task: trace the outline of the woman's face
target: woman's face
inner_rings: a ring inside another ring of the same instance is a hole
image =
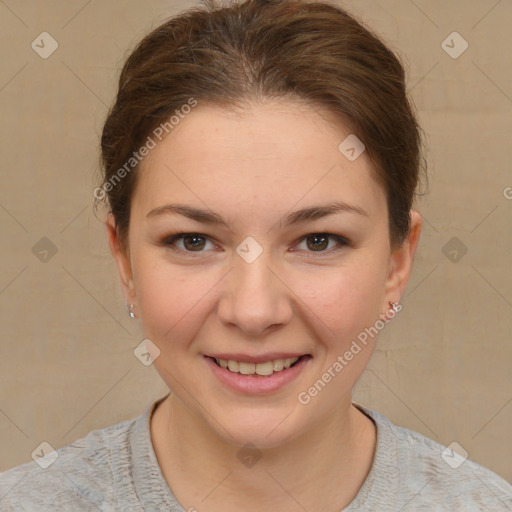
[[[408,278],[415,242],[391,253],[385,190],[373,179],[371,164],[364,152],[352,162],[338,148],[350,132],[341,125],[335,126],[306,104],[281,102],[256,106],[240,115],[215,106],[199,105],[144,159],[133,198],[128,239],[129,255],[119,250],[111,216],[108,221],[112,249],[117,260],[127,301],[135,304],[135,313],[141,320],[145,336],[161,350],[153,364],[180,403],[199,421],[228,442],[242,445],[249,442],[261,447],[274,447],[328,421],[334,414],[350,406],[352,389],[368,362],[378,336],[360,335],[389,311],[388,300],[398,302]],[[275,369],[271,376],[247,375],[219,367],[211,357],[246,362],[268,362],[259,366],[241,365],[238,370],[265,373]],[[302,210],[321,207],[340,202],[347,206],[330,214],[295,214]],[[304,355],[297,364],[280,372],[280,359]],[[176,205],[206,212],[193,218],[176,212]],[[171,240],[179,232],[191,236]]]

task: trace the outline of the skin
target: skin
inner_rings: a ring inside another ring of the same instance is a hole
[[[145,334],[161,351],[153,364],[172,392],[155,411],[151,421],[152,441],[162,473],[173,493],[186,510],[214,511],[244,510],[339,511],[355,498],[371,467],[376,443],[375,423],[352,405],[351,390],[367,365],[378,337],[374,337],[306,406],[298,402],[298,393],[308,390],[365,329],[390,312],[388,301],[399,302],[408,280],[421,229],[421,215],[412,209],[410,235],[400,248],[390,246],[385,190],[375,181],[372,165],[365,153],[351,163],[337,148],[351,131],[327,113],[303,103],[282,100],[248,105],[246,111],[234,113],[218,106],[200,104],[145,158],[131,203],[130,225],[125,250],[117,235],[114,217],[110,214],[106,223],[111,251],[117,263],[125,299],[141,322]],[[221,352],[260,354],[273,351],[309,353],[312,358],[297,378],[282,388],[264,396],[245,395],[228,389],[215,378],[202,355]],[[341,200],[366,210],[366,216],[346,211],[286,228],[278,222],[293,210]],[[167,213],[148,218],[148,211],[169,203],[178,203],[213,210],[229,222],[229,227],[211,225]],[[253,263],[247,263],[235,250],[250,235],[264,251]],[[236,455],[247,442],[257,447],[261,458],[253,467],[246,467]],[[160,242],[180,232],[207,235],[197,241],[175,240],[174,251]],[[326,233],[347,237],[350,245],[339,245],[335,238],[316,241],[307,235]]]

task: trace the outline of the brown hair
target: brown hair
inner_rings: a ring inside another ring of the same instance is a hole
[[[390,241],[393,247],[401,246],[410,230],[409,212],[414,200],[421,167],[421,132],[406,93],[404,69],[397,57],[374,34],[341,8],[326,1],[292,0],[250,0],[228,6],[215,6],[215,0],[203,0],[201,7],[195,7],[161,24],[143,39],[127,59],[120,75],[117,98],[106,119],[101,140],[103,179],[103,190],[116,221],[121,244],[125,245],[129,223],[131,198],[135,188],[138,163],[133,157],[154,131],[193,99],[199,103],[215,103],[227,108],[241,108],[258,99],[298,98],[327,109],[347,125],[363,143],[376,171],[376,178],[386,191],[389,216]],[[134,171],[125,165],[129,160]]]

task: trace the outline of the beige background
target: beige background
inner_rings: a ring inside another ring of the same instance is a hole
[[[0,471],[31,460],[31,452],[44,440],[57,449],[95,430],[138,415],[154,400],[167,390],[154,368],[142,365],[132,352],[142,339],[137,322],[127,318],[114,264],[109,253],[104,228],[92,211],[93,190],[97,183],[99,135],[108,105],[112,102],[119,68],[131,47],[153,26],[193,2],[162,1],[44,1],[4,0],[0,2],[0,85],[2,178],[0,192],[0,225],[2,232],[2,263],[0,267],[0,311],[2,331],[0,366]],[[512,185],[512,81],[512,3],[507,1],[355,0],[342,4],[361,17],[407,60],[410,89],[429,139],[430,194],[418,206],[426,219],[419,252],[400,316],[381,335],[379,347],[355,391],[354,400],[381,411],[398,424],[420,432],[445,445],[457,440],[473,459],[512,481],[512,341],[512,240],[511,234],[512,202],[504,196]],[[42,59],[30,46],[42,31],[48,31],[60,46],[48,59]],[[458,31],[470,46],[457,60],[450,57],[440,43],[453,31]],[[468,251],[457,263],[446,257],[442,249],[454,236]],[[58,252],[45,256],[32,249],[43,236],[51,240]]]

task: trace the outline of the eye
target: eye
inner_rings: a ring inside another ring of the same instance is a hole
[[[301,243],[306,243],[306,252],[318,252],[323,253],[335,251],[340,249],[344,246],[350,245],[348,241],[344,238],[340,236],[327,233],[313,233],[307,235],[303,237]],[[334,241],[337,245],[329,251],[324,250],[329,246],[329,241]],[[300,250],[300,245],[298,246]]]
[[[210,243],[214,249],[214,245],[208,236],[200,233],[179,233],[166,238],[162,241],[162,245],[168,247],[174,251],[191,254],[192,253],[201,253],[206,251],[206,244]],[[316,253],[330,253],[350,244],[348,240],[340,236],[327,233],[313,233],[305,236],[301,239],[301,244],[305,243],[306,247],[301,249],[299,244],[293,251],[298,249]],[[331,241],[334,241],[335,247],[326,250],[329,246]]]
[[[163,242],[163,245],[168,246],[172,249],[176,251],[187,252],[189,253],[194,252],[204,252],[205,243],[209,242],[209,243],[213,245],[208,236],[202,234],[196,233],[180,233],[166,238]],[[182,246],[178,247],[176,243],[178,241],[182,242]]]

